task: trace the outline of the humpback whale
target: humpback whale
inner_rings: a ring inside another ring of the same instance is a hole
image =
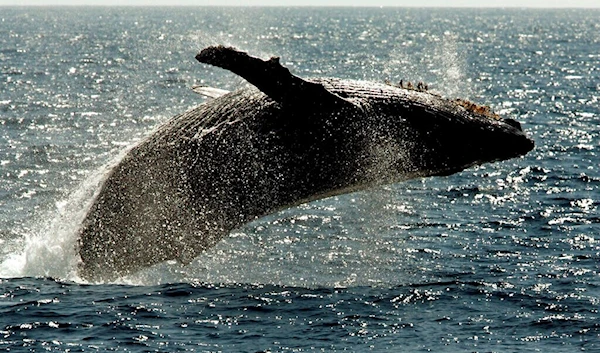
[[[313,200],[420,177],[449,175],[475,165],[518,157],[535,147],[516,121],[502,118],[478,105],[462,100],[447,99],[423,90],[370,82],[329,78],[300,78],[281,65],[277,57],[263,60],[231,47],[215,46],[203,49],[196,57],[197,61],[229,70],[252,84],[232,92],[213,90],[209,94],[215,98],[170,119],[130,150],[108,174],[79,229],[77,247],[80,257],[79,272],[82,277],[94,281],[111,280],[167,260],[189,263],[203,251],[213,246],[234,229],[267,214]]]

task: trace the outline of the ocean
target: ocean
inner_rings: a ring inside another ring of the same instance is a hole
[[[0,7],[0,348],[13,352],[66,352],[309,352],[313,351],[398,352],[548,352],[600,351],[600,25],[600,10],[343,8],[280,8]],[[193,56],[204,47],[217,44],[232,45],[262,57],[277,56],[294,73],[303,77],[335,77],[383,82],[424,81],[433,92],[452,98],[465,98],[491,107],[501,115],[517,119],[536,142],[536,149],[521,158],[475,167],[447,177],[424,178],[312,202],[259,219],[239,229],[186,266],[170,261],[110,283],[88,283],[77,275],[76,233],[103,177],[128,149],[167,119],[204,101],[190,89],[198,83],[232,91],[246,83],[227,71],[197,63]]]

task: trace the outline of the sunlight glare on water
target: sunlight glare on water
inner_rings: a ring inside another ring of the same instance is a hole
[[[599,11],[399,9],[221,8],[2,8],[0,27],[0,210],[0,350],[25,351],[349,351],[597,351],[599,339],[600,170],[598,166],[600,78],[597,62],[600,36]],[[194,61],[197,50],[208,44],[233,45],[265,58],[276,54],[295,73],[304,77],[328,76],[381,82],[424,81],[437,94],[471,99],[519,121],[536,142],[536,148],[525,157],[469,169],[456,175],[415,180],[310,203],[260,219],[243,227],[186,265],[165,263],[112,283],[82,283],[77,275],[76,232],[82,218],[109,166],[122,152],[166,119],[204,101],[189,88],[199,83],[231,91],[245,82],[232,74]]]

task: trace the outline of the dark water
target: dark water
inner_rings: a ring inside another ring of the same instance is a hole
[[[584,10],[253,9],[182,8],[0,8],[0,349],[15,351],[398,351],[563,352],[600,350],[600,167],[598,159],[600,127],[600,11]],[[449,177],[424,179],[323,200],[273,215],[244,227],[187,266],[165,263],[115,283],[85,284],[76,274],[75,232],[103,175],[127,148],[169,117],[203,101],[188,88],[200,83],[231,90],[244,83],[227,72],[197,64],[193,58],[199,48],[218,43],[231,44],[261,56],[279,55],[285,65],[300,76],[331,76],[378,81],[421,80],[442,95],[472,99],[520,121],[536,142],[536,149],[523,158],[475,168]]]

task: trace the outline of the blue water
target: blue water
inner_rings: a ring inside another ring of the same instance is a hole
[[[563,352],[600,351],[600,164],[600,10],[505,10],[186,8],[3,8],[0,14],[0,349],[14,351],[187,351],[210,352],[304,351]],[[203,102],[189,87],[199,83],[230,90],[245,83],[230,73],[194,62],[196,51],[211,44],[230,44],[264,57],[276,55],[295,73],[305,77],[327,76],[378,81],[424,81],[440,95],[472,99],[519,121],[536,142],[536,149],[523,158],[473,168],[452,176],[417,180],[315,202],[261,219],[239,230],[187,266],[167,262],[112,283],[87,283],[77,276],[76,231],[104,175],[125,150],[171,116]]]

